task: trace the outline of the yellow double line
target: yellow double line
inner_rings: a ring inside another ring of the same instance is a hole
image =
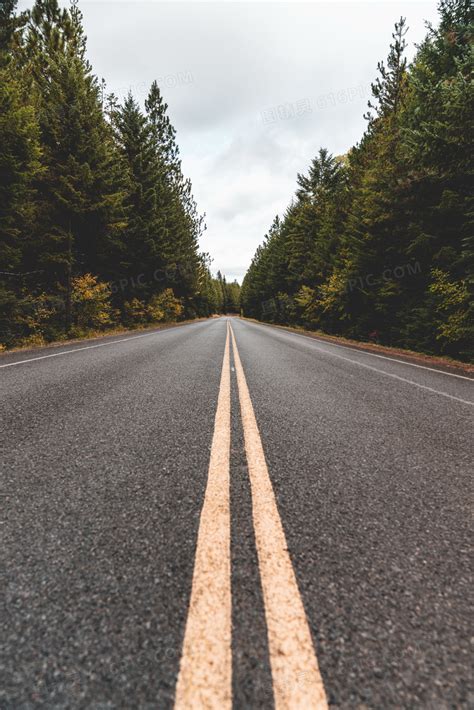
[[[200,521],[190,602],[177,684],[175,710],[206,709],[226,710],[232,708],[232,693],[230,523],[230,435],[231,421],[230,336],[232,341],[252,498],[252,514],[264,603],[275,705],[277,709],[322,710],[328,707],[308,624],[288,550],[285,536],[267,466],[255,415],[232,327],[227,321],[227,332],[206,491]]]

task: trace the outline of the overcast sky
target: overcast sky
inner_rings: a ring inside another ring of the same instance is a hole
[[[149,86],[155,77],[161,86],[178,139],[185,175],[191,178],[199,210],[206,213],[207,228],[200,246],[213,257],[212,271],[219,269],[229,278],[241,280],[256,249],[277,213],[282,215],[295,190],[296,173],[303,172],[322,145],[335,155],[343,154],[361,137],[365,124],[363,117],[378,61],[387,55],[394,22],[402,15],[407,16],[409,59],[425,34],[424,20],[437,21],[436,2],[401,0],[394,2],[240,2],[173,2],[106,0],[80,0],[88,42],[88,56],[97,75],[106,79],[108,89],[122,98],[130,89],[142,104]],[[20,2],[19,7],[31,6],[32,2]]]

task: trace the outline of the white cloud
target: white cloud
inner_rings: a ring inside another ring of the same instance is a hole
[[[208,228],[202,240],[202,248],[214,257],[213,269],[220,269],[230,278],[241,278],[276,213],[282,214],[294,193],[296,174],[305,170],[321,145],[338,155],[345,152],[362,136],[368,89],[376,74],[376,63],[387,55],[394,22],[402,15],[407,16],[411,57],[416,43],[425,36],[424,20],[437,21],[435,1],[272,3],[129,2],[80,0],[88,41],[88,54],[97,76],[106,78],[109,89],[123,95],[130,87],[142,102],[153,79],[162,78],[162,88],[178,137],[185,174],[191,177],[199,209],[207,214]],[[301,109],[309,103],[312,110],[309,114]]]

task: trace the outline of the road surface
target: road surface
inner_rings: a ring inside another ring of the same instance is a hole
[[[2,509],[1,549],[6,595],[0,630],[2,649],[0,708],[267,708],[468,708],[474,701],[470,679],[469,617],[472,607],[470,553],[473,381],[463,377],[382,357],[234,318],[220,318],[155,332],[112,337],[57,348],[7,354],[0,359]]]

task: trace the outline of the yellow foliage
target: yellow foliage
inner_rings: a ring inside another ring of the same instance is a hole
[[[127,320],[133,323],[142,323],[146,321],[147,315],[147,309],[144,302],[136,298],[134,298],[130,301],[125,302],[124,307],[125,312]]]
[[[469,328],[469,313],[470,297],[467,284],[464,280],[456,281],[451,281],[448,274],[440,269],[432,269],[433,281],[428,289],[436,298],[436,309],[438,313],[437,333],[436,338],[451,343],[457,342],[468,336]]]
[[[126,317],[128,321],[136,324],[150,322],[172,322],[177,320],[182,314],[184,308],[181,299],[176,298],[172,289],[169,288],[158,294],[153,295],[147,303],[137,298],[134,298],[124,304]]]
[[[307,309],[313,305],[315,298],[315,290],[307,286],[302,286],[298,292],[295,296],[295,301],[302,309]]]
[[[45,345],[46,341],[41,333],[34,333],[22,338],[18,342],[19,347],[34,347],[38,346],[39,347]]]
[[[38,334],[42,337],[41,332],[44,325],[48,322],[50,318],[55,316],[56,312],[54,305],[51,301],[50,297],[44,293],[42,293],[37,296],[31,296],[28,300],[29,307],[26,311],[23,321],[29,330],[33,331],[33,337]],[[40,343],[30,342],[21,343],[35,345]]]
[[[165,312],[160,303],[159,296],[153,296],[150,301],[146,308],[146,312],[149,320],[153,322],[159,322],[165,320]]]
[[[433,278],[433,281],[429,288],[430,292],[441,297],[438,306],[439,310],[446,311],[454,307],[461,305],[467,305],[469,300],[469,292],[465,280],[457,281],[449,281],[449,275],[440,269],[433,269],[431,273]]]
[[[113,312],[110,300],[111,291],[108,283],[98,281],[97,277],[90,274],[84,274],[84,275],[74,278],[72,282],[72,300],[74,311],[74,317],[77,324],[80,328],[86,328],[90,327],[99,328],[107,326],[113,322]]]
[[[320,290],[320,297],[319,301],[322,311],[334,311],[341,307],[342,300],[347,288],[347,278],[344,272],[336,269],[331,274],[327,282],[322,284]]]
[[[167,322],[174,322],[182,315],[184,308],[182,301],[174,295],[172,288],[167,288],[162,292],[152,297],[150,301],[149,308],[151,308],[151,312],[157,313],[162,310],[163,315],[160,320]]]

